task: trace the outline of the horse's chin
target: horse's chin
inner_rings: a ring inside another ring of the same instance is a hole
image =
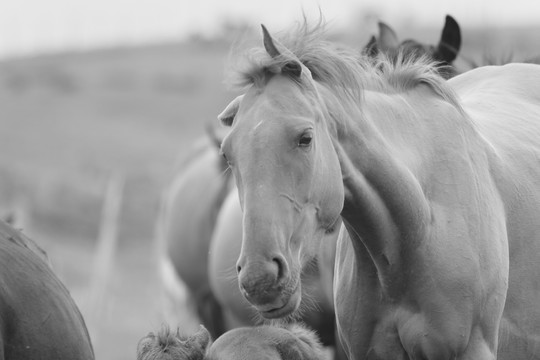
[[[264,319],[271,320],[283,318],[287,317],[295,313],[298,309],[300,305],[301,301],[301,291],[295,291],[283,304],[282,306],[270,309],[266,308],[265,309],[257,308],[260,314]]]

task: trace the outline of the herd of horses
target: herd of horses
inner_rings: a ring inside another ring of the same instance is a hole
[[[219,153],[222,137],[213,127],[209,127],[208,136],[200,140],[179,166],[181,170],[163,197],[162,213],[158,225],[160,229],[160,252],[162,265],[171,263],[174,269],[188,289],[192,306],[213,337],[218,337],[227,330],[243,326],[251,326],[259,323],[260,316],[241,293],[238,287],[235,268],[242,242],[242,214],[238,197],[227,162]],[[340,344],[336,340],[332,286],[335,249],[338,231],[327,234],[316,257],[303,272],[302,286],[306,289],[300,319],[318,332],[323,344],[333,346]],[[456,57],[461,44],[460,28],[452,17],[447,16],[439,44],[435,46],[423,45],[413,40],[399,41],[394,31],[387,25],[380,23],[378,37],[373,36],[362,51],[375,59],[379,52],[396,58],[405,49],[407,59],[417,54],[427,53],[441,64],[438,70],[445,77],[451,70],[451,63]],[[174,295],[175,290],[171,289],[168,295],[177,302]],[[170,288],[170,281],[165,281],[165,287]],[[162,272],[165,279],[171,277]],[[449,47],[453,51],[443,52]]]
[[[514,64],[474,69],[458,76],[452,62],[458,57],[462,35],[456,21],[447,15],[440,42],[430,47],[411,40],[400,42],[392,28],[380,22],[378,36],[371,39],[362,52],[337,47],[322,40],[318,30],[303,27],[279,43],[264,29],[263,49],[239,58],[238,81],[244,91],[218,117],[231,131],[223,138],[213,135],[183,169],[166,197],[168,205],[162,215],[171,226],[165,229],[163,253],[187,286],[200,318],[214,339],[235,328],[283,318],[290,322],[299,321],[316,330],[325,345],[336,346],[336,358],[425,359],[453,358],[510,359],[540,358],[540,313],[534,303],[540,291],[536,261],[540,248],[534,210],[540,208],[540,116],[537,65]],[[208,211],[195,210],[188,198],[210,207]],[[200,258],[183,250],[197,245]],[[185,229],[199,229],[195,236],[185,236]],[[174,208],[183,208],[182,217]],[[192,281],[194,271],[200,277]]]
[[[393,29],[380,22],[379,33],[361,51],[324,40],[324,24],[298,26],[278,42],[263,25],[263,46],[237,55],[235,78],[243,92],[217,116],[228,131],[211,130],[179,166],[178,176],[164,194],[158,226],[158,243],[165,288],[174,302],[182,295],[170,280],[171,271],[178,277],[202,326],[190,336],[166,327],[141,339],[137,348],[137,360],[198,359],[216,360],[281,359],[328,359],[328,348],[334,359],[540,359],[540,220],[540,66],[531,64],[480,67],[459,75],[451,65],[458,55],[462,39],[457,22],[448,15],[438,45],[429,47],[412,40],[400,42]],[[93,359],[94,353],[82,316],[63,285],[53,273],[42,249],[8,225],[0,222],[0,306],[0,359]]]

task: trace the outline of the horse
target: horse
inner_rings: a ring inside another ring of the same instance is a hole
[[[68,291],[52,270],[47,255],[38,245],[0,219],[0,286],[2,290],[0,294],[0,359],[26,359],[30,360],[47,359],[53,360],[94,359],[94,353],[90,338],[83,317]]]
[[[139,341],[137,348],[137,360],[249,360],[253,359],[268,360],[326,360],[326,354],[315,333],[297,324],[292,325],[272,326],[265,325],[261,326],[236,328],[225,333],[212,343],[210,334],[202,324],[196,333],[190,336],[182,336],[178,329],[173,333],[168,326],[164,326],[157,334],[150,333]]]
[[[212,337],[216,338],[228,330],[242,326],[253,326],[261,321],[252,307],[243,297],[238,288],[235,269],[235,263],[240,252],[242,223],[241,212],[236,191],[230,191],[229,176],[226,163],[219,154],[219,147],[223,134],[211,126],[207,126],[207,135],[204,139],[197,141],[187,156],[188,161],[178,165],[178,175],[164,195],[162,200],[163,206],[158,223],[160,250],[160,273],[166,287],[168,297],[173,308],[183,305],[174,295],[175,291],[170,284],[170,271],[187,285],[189,307],[194,308],[200,320],[210,331]],[[303,314],[297,318],[316,330],[326,346],[336,346],[333,307],[331,303],[331,281],[333,274],[333,256],[337,239],[337,232],[332,239],[328,239],[328,254],[320,254],[327,261],[308,265],[310,269],[304,277],[304,286],[309,289],[309,300],[305,301]]]
[[[212,292],[221,305],[225,328],[230,329],[255,325],[262,322],[256,311],[242,295],[238,286],[235,268],[235,264],[241,250],[242,238],[242,213],[236,189],[229,193],[220,210],[216,223],[209,250],[209,266],[208,275]],[[310,262],[303,273],[302,284],[305,289],[303,309],[297,318],[316,331],[325,346],[337,346],[336,335],[334,329],[334,317],[332,290],[332,284],[335,248],[337,243],[337,231],[324,238],[316,261]]]
[[[246,56],[236,55],[232,77],[245,95],[232,101],[218,118],[231,129],[220,147],[233,172],[243,212],[243,241],[237,264],[238,283],[244,296],[265,319],[284,318],[296,312],[302,299],[301,268],[315,256],[319,241],[329,232],[339,230],[334,281],[334,302],[339,336],[350,359],[538,359],[540,346],[539,276],[540,230],[537,215],[540,211],[540,66],[524,64],[477,68],[444,82],[436,71],[436,66],[426,57],[407,61],[380,60],[377,64],[359,57],[358,52],[323,40],[321,30],[324,24],[302,25],[278,43],[263,26],[263,47],[249,50]]]
[[[159,258],[160,274],[165,290],[166,299],[173,303],[169,305],[176,312],[179,305],[183,305],[179,293],[178,284],[185,284],[188,307],[194,309],[200,321],[208,328],[213,336],[217,337],[225,331],[220,305],[216,300],[209,286],[208,273],[208,251],[218,212],[230,188],[228,172],[213,140],[209,135],[196,142],[179,166],[176,177],[162,195],[161,208],[157,224],[157,241]]]
[[[177,165],[181,170],[170,188],[164,194],[164,206],[158,226],[162,232],[159,236],[161,244],[160,259],[161,274],[165,284],[168,284],[168,266],[172,267],[172,271],[185,283],[188,289],[189,306],[195,308],[198,317],[209,330],[214,338],[235,327],[257,325],[260,321],[251,305],[244,300],[238,288],[234,269],[236,260],[240,252],[242,220],[236,191],[229,191],[228,175],[217,145],[222,135],[207,127],[207,138],[196,142],[187,158],[192,159],[185,164]],[[310,294],[311,300],[306,301],[304,314],[299,318],[317,331],[322,338],[325,345],[335,346],[334,315],[332,306],[329,302],[327,293],[322,293],[321,280],[318,267],[311,265],[312,270],[305,278],[305,286],[311,289]],[[328,241],[331,251],[335,252],[336,237]],[[320,272],[326,274],[333,271],[333,262]],[[168,295],[172,301],[180,302],[173,296],[174,290],[170,289]],[[325,288],[332,286],[325,280]],[[330,275],[323,275],[325,279],[331,279]],[[194,203],[198,204],[195,210]]]
[[[461,45],[461,31],[458,23],[452,16],[446,15],[445,22],[439,42],[436,46],[424,44],[412,39],[408,39],[400,42],[396,33],[389,25],[379,20],[378,27],[379,32],[378,36],[372,36],[362,52],[371,57],[376,58],[379,53],[384,53],[386,57],[391,57],[395,62],[398,55],[400,55],[401,59],[418,58],[424,56],[428,56],[439,64],[438,71],[443,77],[447,79],[456,75],[458,71],[452,66],[458,55]]]

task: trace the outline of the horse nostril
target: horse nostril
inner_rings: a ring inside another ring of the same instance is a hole
[[[237,270],[237,274],[239,274],[241,271],[242,267],[239,265],[237,265],[236,270]]]
[[[287,265],[283,257],[279,256],[277,256],[272,259],[272,260],[277,266],[278,271],[277,274],[277,280],[279,281],[285,277],[287,272]]]

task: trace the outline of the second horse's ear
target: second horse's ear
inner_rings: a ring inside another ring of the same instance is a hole
[[[232,124],[237,113],[241,102],[244,96],[245,95],[241,95],[236,98],[218,115],[218,119],[223,125],[228,126],[232,126]]]
[[[388,51],[397,49],[399,46],[399,41],[397,35],[393,29],[385,23],[380,21],[378,24],[379,29],[378,46],[382,51]]]
[[[363,52],[366,55],[373,58],[377,56],[378,52],[378,48],[377,41],[375,36],[372,36],[369,41],[367,45],[364,47]]]
[[[441,38],[437,48],[438,57],[449,64],[453,62],[456,58],[459,52],[461,45],[461,35],[460,28],[456,20],[451,16],[447,14],[444,27],[442,31]]]

